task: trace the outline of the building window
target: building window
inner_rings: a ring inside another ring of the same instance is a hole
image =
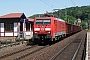
[[[0,24],[0,29],[1,27],[1,22]]]
[[[13,32],[14,24],[12,23],[7,23],[5,24],[6,32]]]

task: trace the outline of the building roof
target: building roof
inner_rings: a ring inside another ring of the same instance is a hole
[[[27,18],[29,22],[30,21],[33,22],[35,20],[31,18]]]
[[[0,18],[19,18],[25,13],[11,13],[9,14],[5,14],[7,15],[0,16]]]

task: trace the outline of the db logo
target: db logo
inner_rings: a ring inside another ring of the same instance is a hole
[[[44,28],[41,28],[42,31],[44,31]]]

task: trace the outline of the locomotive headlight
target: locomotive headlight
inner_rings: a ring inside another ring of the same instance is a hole
[[[34,32],[37,33],[39,32]]]
[[[34,28],[35,31],[40,31],[40,28]]]
[[[50,33],[49,31],[48,33]]]
[[[45,31],[50,31],[52,29],[50,28],[45,28]]]

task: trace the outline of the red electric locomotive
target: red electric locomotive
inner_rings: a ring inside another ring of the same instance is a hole
[[[80,26],[75,25],[68,23],[61,19],[57,18],[56,18],[52,15],[45,14],[45,17],[36,17],[34,20],[33,34],[33,36],[32,41],[38,44],[46,43],[50,44],[55,41],[57,40],[61,40],[59,39],[62,38],[66,36],[66,35],[70,35],[79,31],[82,30]]]
[[[66,22],[64,20],[56,18],[51,15],[45,15],[45,17],[38,17],[34,19],[34,25],[33,32],[33,36],[32,41],[34,41],[34,42],[39,44],[44,43],[50,43],[56,40],[59,40],[59,38],[66,36]]]

